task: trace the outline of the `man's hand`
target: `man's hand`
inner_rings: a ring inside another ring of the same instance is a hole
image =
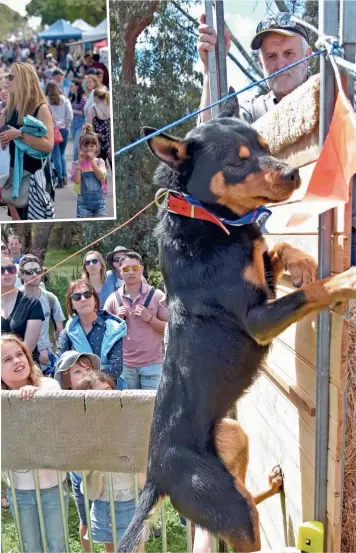
[[[138,315],[143,321],[148,323],[152,318],[152,315],[149,310],[142,305],[138,304],[140,305],[137,305],[135,311],[135,315]]]
[[[118,312],[118,316],[123,319],[125,319],[126,318],[128,314],[128,309],[124,306],[120,306]]]
[[[49,358],[47,349],[39,352],[39,359],[40,363],[44,365],[48,365],[49,363]]]
[[[211,52],[214,48],[217,42],[216,33],[213,29],[206,24],[206,15],[202,14],[200,18],[200,24],[198,29],[199,33],[199,37],[197,49],[206,71],[208,67],[208,52]],[[225,43],[226,53],[229,51],[231,43],[231,38],[230,34],[226,28],[224,32],[225,39]]]

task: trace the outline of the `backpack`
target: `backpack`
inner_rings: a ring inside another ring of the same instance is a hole
[[[154,294],[156,290],[156,289],[152,286],[143,305],[147,309],[149,305]],[[122,299],[120,294],[118,289],[115,293],[119,307],[122,307],[123,305]]]
[[[55,332],[57,329],[57,325],[55,320],[54,319],[54,312],[56,299],[57,299],[55,295],[47,290],[42,290],[42,291],[47,297],[49,303],[50,309],[50,321],[52,321],[54,328]]]

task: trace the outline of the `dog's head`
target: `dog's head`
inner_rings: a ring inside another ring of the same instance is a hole
[[[153,154],[165,164],[167,168],[158,170],[156,179],[161,187],[172,188],[191,195],[205,204],[224,206],[239,215],[266,204],[283,202],[289,198],[295,189],[299,188],[300,182],[298,169],[293,168],[271,156],[266,141],[248,124],[232,116],[239,110],[235,96],[224,104],[218,117],[190,131],[183,140],[165,134],[161,134],[148,140],[148,144]],[[154,132],[153,128],[145,127],[143,132],[146,136]]]

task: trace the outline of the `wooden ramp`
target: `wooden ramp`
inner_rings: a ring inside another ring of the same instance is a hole
[[[317,344],[316,315],[311,315],[286,330],[275,340],[262,375],[250,391],[238,404],[238,419],[250,438],[250,459],[247,484],[251,492],[256,492],[265,486],[268,474],[274,465],[280,463],[285,474],[285,493],[267,500],[258,507],[260,513],[262,546],[273,551],[282,550],[285,545],[295,547],[301,522],[314,519],[316,396],[316,350]],[[302,179],[302,192],[298,191],[294,197],[300,197],[307,186],[318,155],[318,77],[314,77],[278,104],[277,113],[267,114],[254,124],[263,137],[278,136],[272,145],[273,154],[300,168]],[[346,382],[347,327],[344,308],[332,311],[329,432],[328,485],[327,508],[328,515],[327,540],[327,552],[340,551],[341,527],[341,506],[342,464],[340,456],[344,422],[343,417]],[[279,241],[286,241],[312,255],[317,261],[318,253],[318,216],[311,218],[300,227],[288,232],[281,230],[282,222],[290,212],[291,206],[275,208],[271,219],[273,233],[265,236],[267,243],[271,246]],[[332,244],[332,272],[337,273],[348,268],[348,230],[350,226],[350,207],[346,206],[334,211],[334,220]],[[289,275],[285,274],[278,288],[278,294],[283,295],[294,290]],[[299,125],[304,130],[301,136],[297,131]],[[291,129],[291,138],[288,142],[288,129]]]

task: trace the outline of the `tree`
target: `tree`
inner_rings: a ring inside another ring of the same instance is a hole
[[[193,69],[197,59],[196,38],[191,32],[192,25],[187,25],[186,18],[167,1],[139,1],[110,2],[109,10],[111,27],[113,116],[115,145],[115,150],[140,138],[143,125],[159,127],[180,117],[198,106],[201,92],[201,76]],[[82,224],[84,243],[87,243],[117,226],[153,200],[156,189],[152,183],[152,176],[157,163],[145,144],[116,158],[116,185],[117,221]],[[152,207],[123,229],[116,232],[98,244],[98,248],[106,252],[119,244],[132,247],[144,255],[146,264],[150,269],[157,265],[156,243],[153,235],[156,208]],[[174,133],[182,136],[197,123],[193,119],[176,129]],[[188,0],[182,0],[181,5],[187,7],[193,3]]]
[[[0,4],[0,40],[6,40],[8,34],[16,32],[20,29],[25,26],[26,18],[22,17],[18,12],[13,10],[5,4]]]
[[[59,2],[56,0],[31,0],[26,7],[27,12],[29,16],[38,16],[42,18],[42,25],[46,24],[50,25],[61,18],[72,22],[78,18],[82,18],[90,24],[95,26],[107,17],[106,10],[106,4],[105,0],[62,0]]]

